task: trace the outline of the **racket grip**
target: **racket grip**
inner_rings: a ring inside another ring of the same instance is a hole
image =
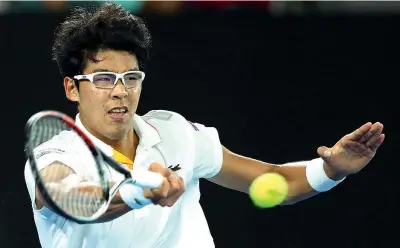
[[[134,184],[140,187],[153,189],[157,188],[161,186],[163,182],[163,177],[161,174],[145,170],[138,169],[134,169],[131,174]]]

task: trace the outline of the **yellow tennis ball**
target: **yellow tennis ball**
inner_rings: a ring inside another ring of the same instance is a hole
[[[265,173],[254,180],[250,186],[249,190],[249,194],[252,201],[255,206],[262,208],[269,208],[274,207],[278,205],[284,201],[288,193],[288,184],[285,178],[281,175],[277,173]]]

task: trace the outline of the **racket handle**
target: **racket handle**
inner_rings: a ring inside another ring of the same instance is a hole
[[[132,178],[135,183],[134,184],[140,187],[145,188],[155,189],[161,186],[163,182],[163,177],[161,174],[145,170],[138,169],[134,169],[131,174]]]

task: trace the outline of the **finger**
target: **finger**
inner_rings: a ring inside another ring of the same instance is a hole
[[[360,156],[363,156],[370,157],[374,155],[371,153],[371,149],[363,144],[355,141],[348,140],[343,142],[343,146],[344,148],[352,151],[356,154]]]
[[[164,198],[168,197],[168,194],[170,190],[171,186],[167,178],[165,178],[163,187],[161,189],[160,193],[160,197]]]
[[[161,199],[158,203],[159,205],[164,207],[165,206],[171,207],[177,202],[179,198],[179,197],[183,194],[179,192],[177,193],[172,196],[168,198]]]
[[[349,135],[349,139],[352,140],[357,141],[363,137],[370,129],[372,125],[372,123],[370,122],[368,122],[353,132]]]
[[[182,194],[185,190],[185,186],[184,181],[182,177],[179,177],[179,181],[180,189],[182,190]]]
[[[160,163],[156,162],[152,162],[150,165],[148,170],[154,172],[160,173],[164,168]]]
[[[179,189],[177,194],[179,195],[179,196],[183,194],[185,190],[185,185],[183,180],[182,177],[178,176],[178,181]]]
[[[318,155],[326,161],[330,161],[329,160],[331,156],[331,151],[328,147],[324,146],[322,146],[317,149],[317,151]]]
[[[156,200],[157,198],[160,199],[168,197],[168,193],[170,190],[170,185],[169,181],[165,178],[164,178],[162,186],[156,189],[152,190],[155,196],[154,197]]]
[[[162,173],[163,176],[167,178],[169,178],[173,172],[172,170],[168,168],[164,168],[163,172]]]
[[[162,199],[159,201],[159,205],[163,206],[167,206],[170,207],[174,205],[178,200],[184,192],[184,187],[182,187],[173,195],[167,198]],[[183,184],[183,181],[182,182]]]
[[[161,198],[158,192],[155,191],[157,190],[145,188],[143,190],[144,193],[144,197],[151,200],[154,205],[159,205],[161,199],[164,199],[162,198]]]
[[[182,178],[180,176],[179,179],[180,177],[179,183],[180,187],[178,191],[174,196],[175,197],[179,198],[185,191],[185,186]]]
[[[185,189],[184,181],[183,181],[182,177],[178,176],[177,175],[178,179],[179,188],[175,193],[175,194],[167,198],[163,199],[160,200],[159,203],[160,206],[169,206],[169,207],[173,206],[183,193],[184,193]]]
[[[372,125],[369,131],[362,136],[359,140],[359,142],[364,143],[367,141],[376,134],[379,130],[379,126],[383,124],[378,123],[374,123],[374,125]],[[383,126],[382,127],[383,129]]]
[[[380,146],[383,142],[385,138],[385,134],[381,134],[376,141],[375,144],[374,143],[371,147],[371,150],[375,152]]]
[[[178,176],[174,173],[172,173],[168,178],[168,180],[170,184],[170,191],[168,195],[171,196],[175,194],[175,193],[179,191],[180,187],[179,180]]]
[[[152,200],[153,204],[157,204],[158,199],[155,199],[155,193],[154,195],[153,190],[146,188],[143,189],[143,194],[145,198]]]
[[[160,174],[165,177],[169,177],[170,173],[171,175],[171,170],[167,168],[166,168],[161,164],[157,162],[154,162],[150,165],[149,170],[149,171],[156,172]]]
[[[366,146],[371,147],[375,144],[377,140],[380,136],[381,135],[383,130],[383,126],[382,124],[378,122],[379,123],[375,123],[371,129],[371,130],[374,129],[376,130],[374,134],[367,140],[366,141]]]
[[[161,207],[166,207],[166,206],[170,207],[174,205],[175,201],[172,200],[174,199],[168,198],[163,198],[165,199],[161,199],[158,203],[158,205],[163,206]]]

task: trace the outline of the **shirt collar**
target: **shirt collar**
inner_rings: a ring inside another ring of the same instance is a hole
[[[139,146],[143,147],[144,149],[148,149],[161,142],[161,140],[157,129],[148,123],[139,115],[135,114],[133,118],[133,128],[139,137]],[[106,155],[111,156],[113,155],[112,151],[112,147],[106,144],[102,141],[90,133],[83,125],[80,119],[80,115],[79,112],[76,116],[75,121],[76,125],[91,139],[98,148],[103,151]]]
[[[161,142],[161,139],[159,134],[156,128],[147,122],[140,116],[135,114],[133,118],[133,127],[139,137],[139,145],[146,149],[150,148],[157,144]]]

